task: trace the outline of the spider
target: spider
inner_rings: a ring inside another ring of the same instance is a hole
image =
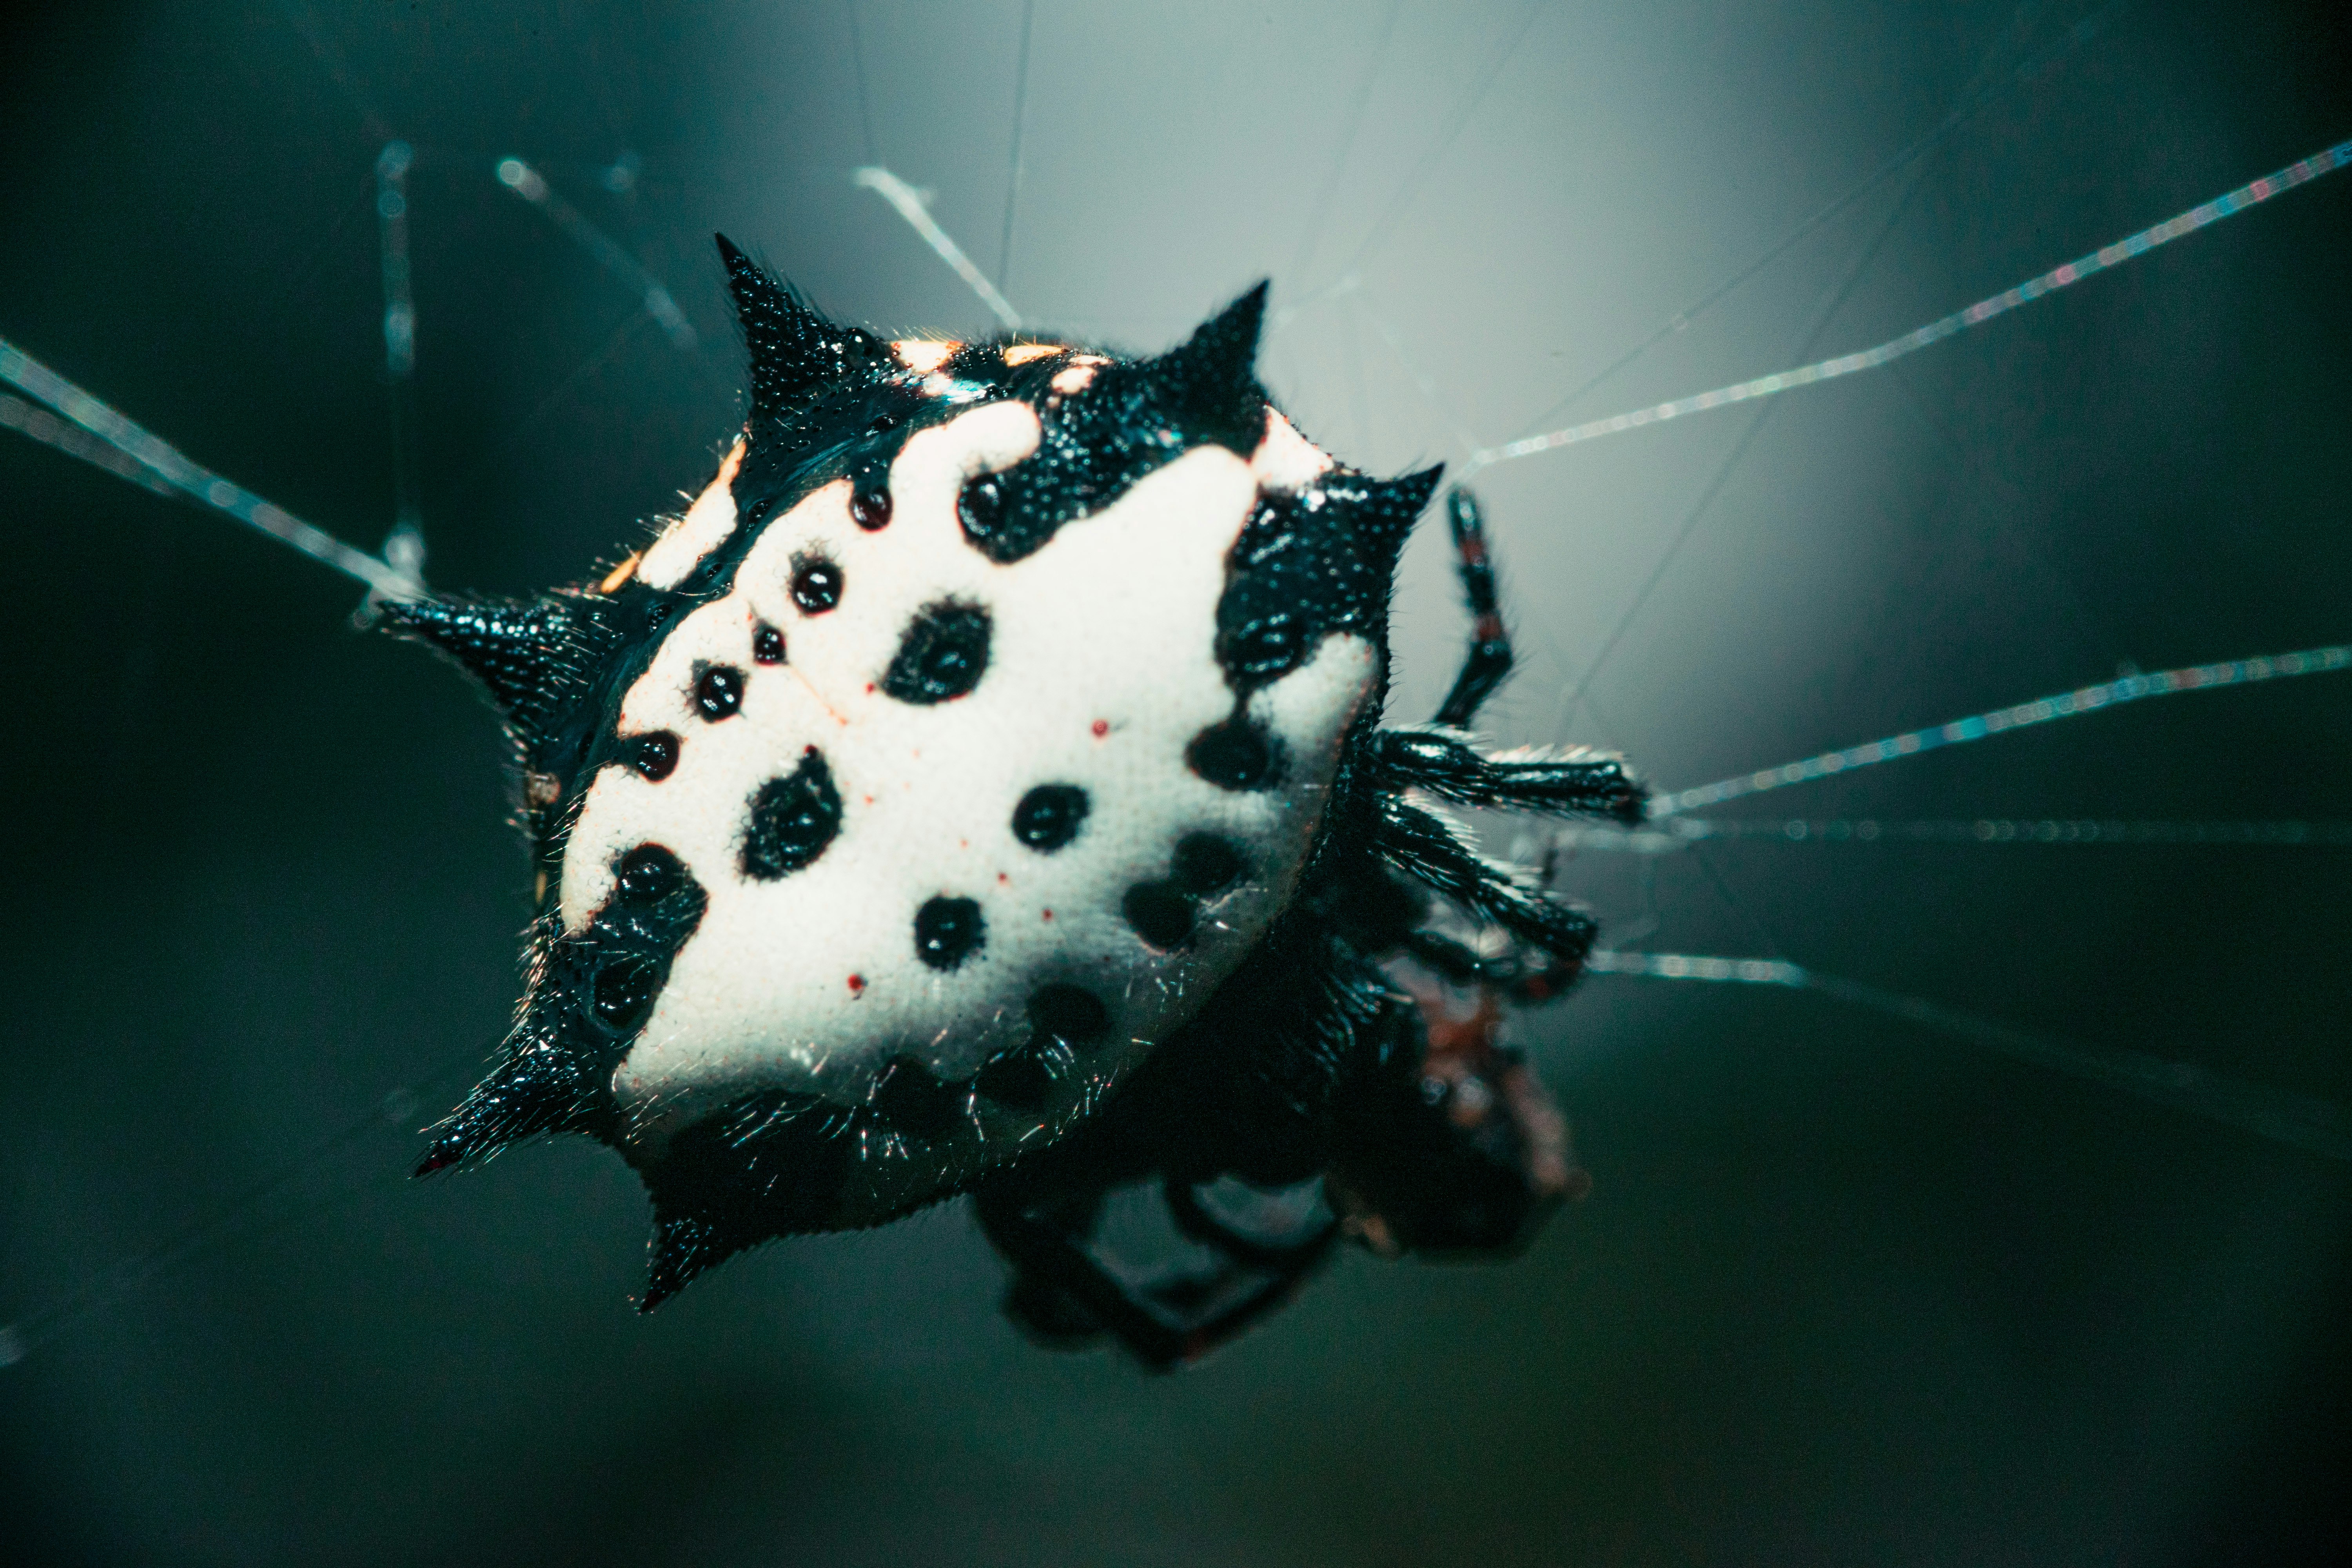
[[[460,1183],[379,1184],[428,1114],[341,1133],[505,1023],[531,875],[501,828],[481,705],[418,650],[336,636],[347,595],[211,519],[159,506],[1,435],[18,522],[18,1054],[5,1318],[62,1300],[119,1258],[140,1280],[0,1374],[24,1412],[15,1535],[79,1555],[2077,1555],[2085,1539],[2189,1557],[2331,1517],[2321,1462],[2343,1407],[2326,1305],[2339,1294],[2342,1183],[2287,1156],[1816,994],[1639,980],[1609,960],[1562,1005],[1511,1015],[1514,1033],[1574,1118],[1601,1201],[1563,1211],[1507,1268],[1391,1267],[1343,1228],[1293,1304],[1178,1378],[1024,1352],[994,1301],[1004,1284],[959,1199],[910,1222],[761,1247],[646,1320],[614,1310],[643,1268],[642,1188],[602,1144],[567,1137]],[[706,345],[729,335],[679,259],[683,218],[719,208],[843,318],[975,338],[986,321],[845,172],[888,161],[1024,308],[1147,350],[1264,272],[1297,307],[1392,234],[1363,288],[1267,331],[1258,373],[1309,435],[1383,478],[1509,436],[1931,121],[2017,6],[1639,15],[1542,6],[1493,94],[1474,89],[1525,1],[1382,12],[1215,7],[1105,26],[1039,5],[1037,89],[1021,172],[1017,263],[998,268],[1015,8],[786,7],[645,29],[625,12],[526,26],[506,11],[314,6],[356,79],[420,143],[471,150],[416,187],[425,517],[437,582],[515,593],[585,573],[673,485],[710,477],[700,443],[740,426],[732,343],[677,354],[627,297],[489,177],[512,151],[678,286]],[[1638,616],[1636,592],[1742,435],[1748,411],[1469,478],[1497,547],[1519,665],[1476,727],[1496,740],[1622,745],[1663,791],[2100,679],[2126,653],[2150,668],[2328,640],[2331,214],[2285,202],[1932,354],[1775,409]],[[2284,850],[1800,847],[1759,839],[1780,817],[2336,816],[2340,694],[2319,684],[2126,712],[1759,798],[1740,839],[1605,853],[1594,833],[1562,861],[1611,948],[1785,958],[2059,1035],[2339,1091],[2334,857]],[[16,246],[3,331],[162,434],[363,546],[391,522],[364,135],[276,8],[205,7],[200,23],[71,29],[22,54]],[[2035,39],[2103,9],[2131,25],[2046,72],[1927,166],[1901,222],[1817,353],[1859,348],[2338,135],[2324,47],[2291,15],[2247,11],[2226,31],[2103,0],[2031,8]],[[1811,357],[1799,351],[1884,209],[1876,195],[1548,425],[1613,412]],[[1391,724],[1428,719],[1461,651],[1443,486],[1409,550],[1392,621]],[[1113,1259],[1169,1257],[1159,1183],[1112,1187],[1085,1246]],[[1476,984],[1439,1020],[1425,1078],[1479,1043]],[[604,202],[591,161],[646,146],[638,205]],[[1633,621],[1587,709],[1567,698],[1621,614]],[[277,1184],[192,1253],[182,1242],[245,1191]],[[858,145],[855,89],[872,82],[883,145]]]
[[[1267,286],[1250,289],[1167,353],[1141,361],[1049,341],[892,342],[828,321],[722,237],[719,243],[751,357],[745,429],[694,505],[593,584],[513,602],[426,597],[382,607],[389,627],[453,656],[507,715],[538,885],[525,994],[497,1068],[440,1127],[418,1173],[437,1173],[544,1132],[596,1136],[639,1171],[655,1209],[646,1311],[725,1258],[776,1237],[879,1225],[964,1192],[1013,1272],[1006,1310],[1036,1339],[1063,1344],[1108,1333],[1156,1367],[1201,1354],[1283,1300],[1343,1233],[1382,1253],[1507,1257],[1580,1181],[1559,1116],[1526,1064],[1497,1046],[1498,998],[1539,1002],[1573,982],[1595,928],[1519,868],[1483,858],[1440,804],[1639,820],[1646,796],[1616,757],[1580,752],[1481,752],[1466,730],[1512,664],[1475,500],[1456,489],[1447,509],[1474,628],[1466,661],[1432,725],[1382,729],[1390,594],[1399,550],[1440,481],[1436,468],[1382,481],[1335,462],[1276,409],[1253,370]],[[1116,1244],[1112,1216],[1141,1204],[1158,1228],[1148,1261]],[[1396,963],[1478,995],[1461,1017],[1443,987],[1401,990]]]

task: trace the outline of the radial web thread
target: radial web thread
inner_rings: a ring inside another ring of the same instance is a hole
[[[2340,670],[2352,667],[2352,645],[2331,645],[2302,651],[2135,675],[1790,763],[1654,798],[1651,807],[1652,819],[1672,816],[1692,809],[1829,776],[2033,725],[2082,716],[2140,700]]]
[[[2023,846],[2352,847],[2352,820],[2168,820],[1971,818],[1909,821],[1869,818],[1735,820],[1675,816],[1655,826],[1630,829],[1604,825],[1581,825],[1555,830],[1545,842],[1564,850],[1592,849],[1645,854],[1672,854],[1706,841],[1759,841],[1795,845],[1854,845]]]
[[[1919,998],[1812,971],[1784,960],[1602,950],[1590,954],[1586,969],[1596,974],[1663,980],[1769,986],[1811,992],[1911,1022],[2016,1059],[2205,1117],[2332,1160],[2352,1161],[2352,1113],[2332,1102],[2214,1073],[2189,1063],[2121,1048],[2090,1047],[2001,1024]]]
[[[388,597],[413,598],[423,590],[414,577],[346,543],[196,463],[101,401],[80,389],[5,339],[0,339],[0,378],[44,404],[188,497],[226,514],[339,571]],[[110,471],[130,478],[113,462],[89,458]],[[78,456],[89,456],[67,441],[48,442]],[[28,424],[16,425],[27,434],[37,434]]]
[[[698,337],[668,289],[623,247],[551,188],[544,178],[522,159],[509,156],[499,162],[494,172],[499,183],[536,207],[604,268],[639,296],[646,311],[654,318],[678,351],[690,352],[698,346]]]
[[[1874,347],[1476,451],[1467,472],[1696,413],[1736,405],[1881,367],[2275,197],[2352,163],[2352,140],[2346,141]]]

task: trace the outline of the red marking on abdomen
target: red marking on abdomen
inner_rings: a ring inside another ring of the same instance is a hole
[[[1097,719],[1092,722],[1091,729],[1092,732],[1096,738],[1100,739],[1106,737],[1108,731],[1109,724],[1108,721],[1103,719]]]
[[[861,974],[853,973],[847,977],[847,986],[853,996],[861,994],[866,985],[866,982]]]

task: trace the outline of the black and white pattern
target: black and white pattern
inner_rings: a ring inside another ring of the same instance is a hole
[[[648,546],[587,587],[507,605],[427,600],[385,607],[390,624],[464,663],[509,715],[540,881],[527,994],[499,1066],[443,1126],[422,1168],[435,1171],[541,1132],[585,1131],[615,1146],[644,1174],[656,1216],[648,1308],[731,1253],[778,1235],[879,1223],[958,1191],[979,1190],[992,1236],[1022,1268],[1038,1313],[1047,1269],[1116,1325],[1127,1321],[1076,1247],[1103,1194],[1139,1168],[1294,1184],[1339,1157],[1331,1141],[1435,1173],[1485,1172],[1501,1228],[1399,1218],[1410,1244],[1497,1248],[1551,1200],[1413,1098],[1418,1030],[1375,962],[1389,952],[1501,972],[1419,925],[1433,891],[1528,950],[1555,986],[1574,978],[1591,924],[1481,856],[1406,792],[1541,811],[1639,812],[1641,792],[1606,758],[1486,759],[1455,731],[1382,731],[1389,600],[1398,552],[1436,484],[1435,470],[1382,482],[1336,464],[1273,408],[1253,374],[1263,285],[1158,358],[1134,361],[1053,342],[892,342],[825,321],[722,240],[752,360],[749,417],[709,482]],[[1197,1321],[1237,1324],[1272,1300],[1322,1248],[1311,1226],[1253,1264],[1255,1283]],[[1481,613],[1491,685],[1509,658],[1492,614]]]
[[[779,1087],[883,1112],[874,1131],[908,1168],[903,1183],[878,1173],[872,1202],[887,1207],[948,1171],[973,1172],[1085,1110],[1231,973],[1289,898],[1349,733],[1379,680],[1372,643],[1362,636],[1329,636],[1295,669],[1249,693],[1242,722],[1284,759],[1279,778],[1236,780],[1190,760],[1200,740],[1233,726],[1237,699],[1215,645],[1229,556],[1276,478],[1220,445],[1198,445],[1012,563],[996,562],[968,541],[956,503],[970,481],[1014,468],[1037,449],[1041,421],[1026,402],[981,405],[909,439],[888,469],[889,524],[869,531],[851,518],[851,481],[835,480],[768,521],[734,572],[732,590],[679,620],[620,702],[620,731],[679,736],[677,767],[660,780],[613,764],[590,784],[564,854],[560,906],[566,932],[581,931],[612,897],[615,865],[639,843],[666,844],[709,889],[709,906],[613,1084],[635,1142],[647,1147],[729,1099]],[[1045,1102],[1002,1103],[974,1083],[992,1058],[1029,1047],[1040,993],[1089,996],[1104,1016]],[[812,766],[828,777],[839,816],[813,851],[749,858],[777,837],[762,810]],[[913,1063],[950,1089],[903,1118],[877,1087],[887,1068]],[[1230,875],[1179,879],[1183,846],[1229,845]],[[706,688],[717,670],[744,672],[739,707],[714,718]],[[838,587],[813,616],[795,598],[815,560]],[[751,641],[761,625],[782,631],[785,661],[756,668]],[[648,561],[717,510],[708,492]],[[1291,478],[1307,466],[1286,441],[1269,444]]]

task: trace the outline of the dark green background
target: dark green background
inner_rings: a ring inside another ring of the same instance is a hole
[[[501,1030],[526,901],[490,716],[432,660],[349,630],[352,587],[246,531],[5,436],[7,1025],[0,1110],[0,1321],[43,1310],[100,1271],[231,1212],[244,1219],[0,1373],[0,1554],[21,1563],[2182,1563],[2313,1559],[2345,1530],[2351,1171],[1811,996],[1602,979],[1517,1027],[1573,1116],[1596,1194],[1503,1270],[1340,1261],[1268,1327],[1181,1377],[1029,1351],[993,1314],[1000,1271],[956,1206],[877,1234],[772,1247],[637,1319],[645,1203],[619,1161],[585,1143],[530,1148],[454,1181],[405,1183],[416,1135]],[[1582,418],[1788,365],[1862,256],[1815,353],[1873,343],[2352,134],[2352,56],[2338,6],[2131,5],[2063,48],[2088,4],[1543,6],[1474,113],[1455,117],[1527,16],[1518,2],[1404,11],[1333,179],[1385,9],[1040,3],[1007,292],[1040,321],[1148,350],[1263,274],[1293,303],[1362,264],[1357,293],[1307,308],[1268,341],[1265,374],[1312,435],[1384,470],[1505,437],[1940,120],[1984,65],[2008,84],[1965,128],[1573,409]],[[88,7],[11,26],[0,92],[0,331],[227,475],[370,544],[391,514],[371,166],[386,133],[412,140],[425,514],[436,584],[507,591],[572,577],[704,474],[740,382],[708,232],[723,226],[844,315],[894,328],[980,329],[971,297],[847,172],[877,153],[996,271],[1022,6],[861,5],[872,153],[841,5],[694,9],[336,4],[311,19],[346,85],[276,5]],[[1723,412],[1496,470],[1483,479],[1525,659],[1495,733],[1616,743],[1673,787],[2112,676],[2352,637],[2347,173],[1881,373],[1779,400],[1578,708],[1562,701],[1758,414]],[[1588,855],[1564,875],[1631,947],[1774,955],[2090,1044],[2137,1048],[2314,1094],[2350,1099],[2343,849],[1728,847],[1650,862]],[[1747,803],[1753,816],[2344,818],[2352,675],[2147,704]],[[586,258],[488,174],[519,153],[668,279],[706,343],[681,356]],[[1421,539],[1399,593],[1399,713],[1433,706],[1463,633],[1436,540]],[[417,1110],[314,1155],[391,1089],[455,1066]],[[643,159],[633,200],[594,184],[624,150]],[[1423,398],[1376,321],[1437,389]]]

